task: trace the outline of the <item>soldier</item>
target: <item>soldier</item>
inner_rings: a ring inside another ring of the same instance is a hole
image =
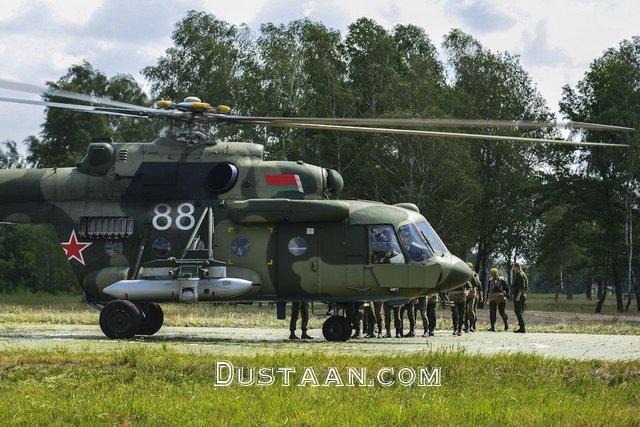
[[[374,311],[374,307],[373,302],[364,302],[363,307],[363,331],[366,331],[366,338],[375,338],[374,329],[377,322],[376,315]]]
[[[386,229],[381,232],[377,233],[374,238],[374,249],[371,254],[371,262],[374,264],[380,264],[391,263],[391,259],[398,255],[395,251],[393,245],[389,244],[393,241],[390,230]]]
[[[383,319],[382,312],[383,304],[385,304],[381,301],[375,301],[373,304],[374,308],[374,312],[376,320],[377,330],[377,337],[379,338],[381,337],[382,329],[382,323]]]
[[[416,304],[414,304],[414,318],[418,319],[417,318],[419,313],[421,318],[424,332],[422,336],[424,337],[428,336],[428,331],[429,333],[430,327],[429,320],[427,316],[427,305],[428,305],[426,296],[416,298]]]
[[[313,337],[307,334],[309,317],[309,303],[305,301],[295,301],[291,303],[290,335],[289,340],[295,340],[300,339],[295,335],[296,325],[299,316],[301,315],[301,329],[302,333],[301,338],[304,339],[313,339]]]
[[[526,291],[528,287],[528,277],[522,270],[521,263],[515,262],[513,266],[513,270],[515,274],[513,280],[514,310],[518,320],[519,328],[513,332],[520,333],[525,333],[525,323],[523,317],[526,301]]]
[[[453,335],[461,336],[462,325],[464,321],[466,302],[470,286],[468,282],[463,285],[448,292],[448,299],[453,303],[451,306],[453,329]]]
[[[362,303],[358,302],[351,302],[347,304],[347,316],[352,326],[354,332],[351,338],[356,339],[361,338],[361,333],[360,324],[362,317],[360,311],[360,307]]]
[[[487,287],[489,294],[489,299],[490,319],[491,327],[487,330],[495,332],[496,314],[496,310],[498,310],[504,322],[504,331],[508,330],[508,317],[505,312],[506,302],[509,295],[508,285],[504,277],[498,277],[498,269],[494,267],[490,271],[491,278],[488,283]]]
[[[469,293],[466,301],[465,314],[465,321],[464,332],[475,332],[477,319],[476,310],[479,303],[482,299],[482,288],[478,274],[474,271],[469,283],[470,284]],[[468,266],[473,270],[473,263],[467,262]]]
[[[402,337],[402,329],[400,317],[400,307],[396,305],[394,306],[385,301],[383,305],[386,334],[384,337],[387,338],[391,338],[390,326],[391,320],[391,313],[393,310],[394,324],[396,333],[395,337],[398,338]]]
[[[429,324],[429,328],[428,335],[433,337],[436,325],[436,310],[438,302],[438,293],[434,293],[427,298],[427,317]]]
[[[414,302],[413,299],[401,306],[400,313],[400,318],[401,336],[408,338],[415,337],[415,320],[413,308]],[[406,311],[409,322],[409,327],[410,329],[408,334],[404,334],[403,327],[404,315]]]

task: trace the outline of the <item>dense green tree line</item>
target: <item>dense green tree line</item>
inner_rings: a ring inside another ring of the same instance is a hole
[[[332,132],[226,125],[208,130],[223,139],[264,143],[271,159],[303,160],[339,170],[346,180],[344,196],[392,202],[415,202],[454,252],[475,261],[481,274],[497,263],[507,270],[515,258],[527,260],[539,289],[556,289],[561,283],[575,287],[594,282],[616,287],[619,304],[638,259],[628,255],[640,239],[628,226],[638,220],[637,137],[625,137],[634,149],[574,149],[527,144]],[[268,116],[465,118],[551,121],[555,119],[516,55],[488,50],[470,35],[454,29],[443,38],[441,52],[423,29],[412,25],[400,25],[388,30],[366,17],[353,22],[344,33],[307,19],[283,25],[263,24],[256,34],[245,26],[234,26],[206,13],[193,11],[177,23],[172,35],[173,45],[154,63],[142,70],[152,89],[148,96],[129,75],[106,76],[86,62],[74,66],[52,86],[142,104],[158,98],[179,99],[192,94],[214,104],[229,104],[235,113]],[[595,60],[576,88],[565,87],[560,112],[572,120],[639,126],[640,116],[640,39],[634,37]],[[83,154],[91,137],[111,137],[121,141],[150,140],[162,130],[157,126],[127,118],[113,118],[50,109],[40,135],[27,138],[28,157],[22,160],[9,142],[0,157],[1,166],[73,165]],[[552,127],[542,130],[518,129],[483,129],[486,133],[559,137]],[[574,137],[608,141],[616,135],[590,132]],[[10,233],[27,232],[16,227]]]

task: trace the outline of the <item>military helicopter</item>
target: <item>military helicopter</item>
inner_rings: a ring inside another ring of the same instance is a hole
[[[601,124],[432,119],[257,117],[231,115],[229,106],[213,106],[191,95],[181,102],[158,100],[152,108],[83,94],[0,80],[0,88],[84,102],[79,104],[1,97],[0,101],[27,104],[99,114],[156,119],[182,124],[183,131],[171,133],[150,142],[118,142],[96,138],[88,145],[86,156],[74,167],[9,170],[0,170],[0,223],[53,224],[89,304],[100,310],[100,326],[107,338],[128,339],[138,335],[153,335],[161,328],[164,316],[159,303],[298,301],[352,302],[376,300],[401,300],[452,289],[466,282],[472,273],[468,265],[450,252],[418,208],[409,202],[393,205],[361,200],[340,200],[335,198],[345,186],[339,172],[298,161],[266,161],[262,144],[213,140],[195,129],[194,124],[219,126],[229,123],[367,133],[570,145],[619,147],[623,144],[570,141],[405,128],[445,127],[468,128],[546,128],[550,126],[626,132],[634,129]],[[336,310],[323,324],[323,336],[332,342],[349,339],[352,324]]]

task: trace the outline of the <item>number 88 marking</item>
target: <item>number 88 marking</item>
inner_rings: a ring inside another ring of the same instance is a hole
[[[154,228],[161,231],[165,231],[171,227],[173,221],[170,215],[172,211],[171,206],[165,203],[159,203],[154,208],[154,216],[152,220],[152,224]],[[189,230],[195,226],[195,219],[193,215],[195,208],[192,203],[183,203],[177,206],[177,214],[175,221],[177,228],[184,231]]]

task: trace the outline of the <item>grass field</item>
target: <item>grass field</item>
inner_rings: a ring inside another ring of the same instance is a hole
[[[633,309],[627,314],[612,316],[600,316],[592,315],[595,302],[588,302],[583,295],[576,295],[574,301],[555,303],[552,294],[531,294],[528,299],[528,309],[532,311],[528,328],[532,332],[559,332],[617,334],[640,334],[640,319]],[[6,324],[19,323],[80,324],[95,325],[98,321],[99,312],[81,302],[81,297],[76,295],[56,295],[21,293],[14,294],[0,294],[0,323]],[[276,320],[275,309],[265,304],[261,307],[257,305],[214,305],[206,303],[192,305],[164,304],[165,318],[165,325],[170,326],[257,327],[288,328],[288,320]],[[311,316],[310,328],[320,328],[325,318],[326,306],[320,303],[315,303],[315,316]],[[451,327],[449,309],[438,309],[439,329],[447,329]],[[566,320],[556,315],[561,312],[582,314],[586,315]],[[486,327],[487,310],[479,310],[480,327]],[[614,299],[610,297],[606,312],[611,313],[615,310]],[[510,304],[509,315],[515,321]]]
[[[554,294],[530,294],[527,295],[527,305],[530,310],[579,313],[594,313],[597,301],[595,298],[590,301],[586,298],[585,294],[578,294],[574,295],[572,300],[567,300],[565,295],[560,295],[557,303]],[[602,312],[604,314],[617,314],[616,307],[616,300],[615,295],[608,295],[605,301]],[[637,307],[634,298],[628,312],[621,315],[638,315]],[[626,296],[624,302],[626,305]]]
[[[206,425],[310,424],[333,425],[338,423],[369,425],[386,424],[433,424],[458,425],[462,423],[503,425],[558,424],[592,424],[637,425],[640,421],[637,405],[640,394],[640,363],[570,362],[523,355],[477,356],[471,357],[459,352],[432,352],[424,354],[377,357],[315,354],[311,355],[279,354],[251,356],[182,355],[166,350],[130,350],[111,353],[70,354],[64,351],[41,352],[9,351],[0,352],[0,424],[118,424],[181,425],[187,423]],[[267,387],[234,385],[223,388],[213,386],[215,361],[228,360],[238,367],[295,367],[298,373],[293,375],[292,384],[298,384],[303,368],[312,365],[322,381],[322,373],[329,367],[336,367],[342,373],[348,367],[365,368],[373,373],[384,367],[441,367],[442,387],[395,386],[389,387],[282,387],[279,382]]]

